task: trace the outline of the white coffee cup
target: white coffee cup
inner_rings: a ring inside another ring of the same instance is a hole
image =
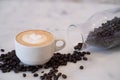
[[[61,39],[55,39],[55,37],[49,32],[42,30],[27,30],[29,31],[24,31],[18,34],[15,39],[15,45],[16,55],[21,61],[22,62],[25,64],[30,65],[38,65],[46,63],[53,55],[54,52],[62,49],[65,47],[65,41]],[[60,46],[56,46],[56,44],[58,41],[62,41],[64,43]],[[47,38],[48,37],[50,38]]]

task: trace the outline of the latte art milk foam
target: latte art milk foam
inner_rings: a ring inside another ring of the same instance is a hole
[[[16,39],[19,43],[24,45],[27,46],[43,46],[49,44],[53,41],[54,41],[54,38],[52,34],[48,32],[41,30],[27,30],[29,31],[25,31],[17,35]]]
[[[34,44],[42,43],[43,42],[47,41],[47,37],[44,35],[32,33],[31,34],[27,34],[23,35],[22,40],[27,43]]]

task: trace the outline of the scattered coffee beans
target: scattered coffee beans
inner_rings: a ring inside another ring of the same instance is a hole
[[[62,73],[58,72],[60,73],[56,73],[59,71],[56,69],[52,69],[47,73],[45,73],[41,76],[40,77],[41,80],[53,80],[51,79],[56,80],[60,79],[58,78],[61,77]]]
[[[16,73],[22,72],[26,72],[28,71],[35,74],[33,74],[33,77],[38,77],[39,75],[36,73],[35,72],[39,70],[40,69],[44,68],[45,69],[51,68],[51,70],[47,73],[45,73],[44,72],[44,71],[40,72],[45,74],[42,75],[41,77],[40,75],[40,79],[43,80],[57,80],[60,78],[58,77],[63,77],[65,79],[68,77],[64,74],[58,71],[58,67],[62,66],[66,66],[68,62],[76,63],[76,62],[81,60],[84,59],[82,60],[87,60],[87,57],[84,55],[90,55],[90,52],[80,51],[83,43],[78,43],[78,45],[74,47],[75,49],[75,50],[72,54],[70,53],[66,54],[62,54],[58,52],[59,53],[54,53],[54,54],[48,62],[42,65],[37,65],[33,66],[25,65],[17,58],[15,50],[13,50],[9,52],[6,54],[1,54],[0,57],[0,70],[4,73],[8,72],[13,71]],[[23,73],[23,77],[26,77],[26,75],[27,74]],[[85,67],[81,66],[80,65],[80,69],[82,69]],[[4,52],[4,50],[0,50],[3,52]]]

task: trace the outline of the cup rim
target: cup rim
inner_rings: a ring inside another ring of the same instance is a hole
[[[25,30],[21,32],[18,33],[15,37],[15,43],[19,44],[25,47],[29,47],[32,48],[30,47],[34,48],[41,47],[45,47],[52,44],[55,40],[55,36],[50,32],[45,30],[39,29],[32,29],[28,30]],[[30,31],[40,31],[38,30],[43,31],[44,31],[51,34],[49,35],[52,35],[53,39],[50,43],[44,45],[32,46],[25,45],[21,43],[18,41],[17,42],[17,38],[16,40],[17,36],[23,32]]]

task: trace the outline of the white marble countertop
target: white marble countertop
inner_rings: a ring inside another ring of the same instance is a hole
[[[28,1],[16,1],[12,0],[14,1],[0,1],[0,48],[5,48],[6,50],[6,52],[10,50],[14,49],[14,38],[16,34],[17,33],[24,30],[31,29],[44,29],[53,32],[57,37],[61,37],[66,39],[66,30],[69,25],[74,24],[81,24],[85,22],[90,16],[97,12],[104,10],[114,8],[119,6],[117,5],[99,4],[79,3],[75,3],[67,2],[69,3],[63,2],[54,2],[48,3],[50,2]],[[120,64],[119,59],[120,61],[120,56],[119,51],[114,52],[114,51],[109,52],[111,51],[105,52],[104,51],[99,53],[95,52],[90,56],[89,55],[89,60],[86,62],[82,61],[75,64],[71,63],[70,63],[65,67],[60,67],[59,70],[64,73],[68,75],[68,78],[65,80],[120,80],[120,74],[119,67],[120,69]],[[31,73],[27,73],[29,77],[25,78],[22,77],[22,73],[15,74],[14,72],[6,73],[2,73],[0,70],[0,80],[41,80],[38,78],[33,78]],[[85,65],[85,69],[81,71],[80,69],[79,71],[79,67],[81,64]],[[67,50],[65,49],[60,52],[64,52]],[[104,54],[104,53],[108,53],[109,54]],[[63,80],[61,77],[60,80]]]

